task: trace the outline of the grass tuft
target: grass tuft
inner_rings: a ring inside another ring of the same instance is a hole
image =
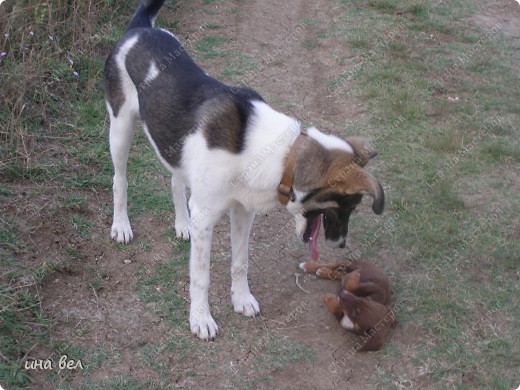
[[[219,57],[223,57],[227,55],[221,48],[223,44],[227,42],[227,38],[221,35],[211,34],[213,35],[207,35],[200,39],[195,45],[195,49],[197,53],[201,55],[205,59],[213,59]]]

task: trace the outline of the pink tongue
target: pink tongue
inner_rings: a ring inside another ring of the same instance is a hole
[[[318,234],[320,229],[321,223],[321,216],[317,216],[313,222],[311,229],[311,233],[309,238],[308,245],[311,256],[311,258],[316,262],[319,258],[319,254],[317,248],[317,244]]]

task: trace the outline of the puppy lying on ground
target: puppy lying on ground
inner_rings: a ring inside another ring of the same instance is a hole
[[[300,267],[304,272],[315,273],[318,277],[333,280],[341,280],[341,288],[338,294],[326,294],[323,299],[327,308],[337,319],[343,328],[355,334],[363,336],[363,344],[360,350],[365,351],[378,350],[383,346],[386,336],[388,326],[393,326],[396,322],[394,312],[387,305],[390,292],[390,285],[388,277],[382,272],[369,263],[360,261],[346,261],[341,263],[323,264],[312,262],[301,263]]]

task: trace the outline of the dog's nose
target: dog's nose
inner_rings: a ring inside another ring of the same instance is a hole
[[[345,248],[346,246],[346,240],[345,240],[338,246],[341,248]]]

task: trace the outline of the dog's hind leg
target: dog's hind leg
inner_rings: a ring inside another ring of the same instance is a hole
[[[130,147],[135,131],[135,126],[136,114],[128,104],[124,105],[115,117],[108,103],[110,118],[110,134],[109,136],[110,150],[114,167],[113,187],[114,205],[113,223],[111,230],[111,238],[120,243],[127,243],[132,240],[133,236],[127,212],[127,189],[128,185],[127,178],[127,164]]]
[[[184,240],[189,240],[189,227],[190,219],[189,212],[187,207],[186,194],[186,186],[180,174],[174,172],[172,175],[171,185],[172,187],[173,201],[175,210],[175,226],[176,234],[177,238],[181,238]]]
[[[232,256],[231,275],[232,281],[231,294],[234,311],[249,317],[254,316],[260,313],[259,304],[250,291],[247,278],[248,264],[248,253],[249,235],[255,215],[255,211],[247,211],[241,204],[237,203],[230,209],[231,234]]]

